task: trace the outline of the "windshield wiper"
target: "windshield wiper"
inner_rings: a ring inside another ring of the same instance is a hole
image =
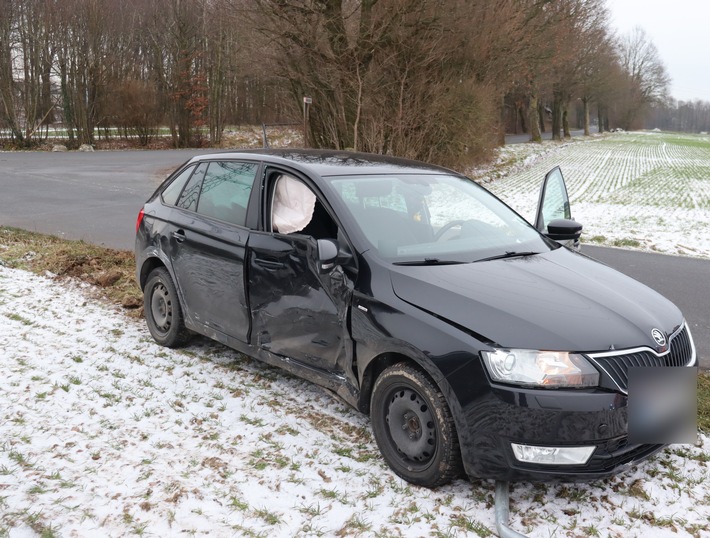
[[[494,260],[514,258],[521,257],[525,257],[534,255],[539,254],[538,252],[528,251],[516,252],[518,251],[506,251],[505,253],[484,258],[476,260],[474,261],[477,262],[490,261]]]
[[[446,265],[463,264],[468,262],[457,260],[444,260],[437,258],[425,258],[422,260],[415,260],[405,261],[393,262],[394,265],[409,266],[415,266],[438,265]]]

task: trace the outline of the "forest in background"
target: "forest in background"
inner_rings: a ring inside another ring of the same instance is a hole
[[[461,167],[480,159],[503,140],[505,132],[525,132],[538,141],[542,130],[550,129],[557,140],[569,135],[570,125],[586,132],[647,127],[699,132],[710,130],[710,102],[676,102],[668,95],[669,77],[654,44],[640,27],[625,37],[613,34],[604,0],[0,0],[0,146],[33,147],[43,142],[50,126],[61,126],[70,147],[120,135],[146,145],[166,127],[173,147],[218,146],[227,125],[303,124],[303,97],[310,97],[307,142],[311,146],[385,153]]]

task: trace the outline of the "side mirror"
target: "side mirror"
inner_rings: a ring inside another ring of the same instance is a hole
[[[546,236],[555,241],[575,241],[579,239],[581,235],[583,226],[579,223],[575,221],[567,219],[554,219],[548,223],[547,228]]]
[[[325,273],[331,270],[336,266],[339,252],[339,249],[337,241],[332,239],[317,239],[317,249],[319,270],[321,273]]]

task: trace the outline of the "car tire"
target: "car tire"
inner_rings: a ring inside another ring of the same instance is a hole
[[[155,269],[150,273],[144,289],[144,308],[145,316],[150,333],[158,344],[171,348],[183,345],[190,339],[190,333],[184,324],[183,315],[175,286],[168,272],[165,268],[160,267]]]
[[[442,393],[426,374],[411,364],[399,363],[384,370],[377,379],[372,391],[370,416],[375,439],[386,461],[396,474],[405,480],[416,485],[433,488],[446,484],[461,475],[462,468],[459,442],[453,417]]]

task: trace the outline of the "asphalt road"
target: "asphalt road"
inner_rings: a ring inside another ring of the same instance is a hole
[[[114,248],[133,249],[135,219],[143,203],[170,172],[199,151],[195,150],[162,151],[69,152],[63,153],[39,152],[0,152],[0,224],[12,226],[73,239],[80,239]]]
[[[125,151],[88,153],[0,152],[0,224],[51,234],[70,239],[80,239],[118,249],[133,249],[135,219],[143,203],[169,173],[200,150],[176,150],[172,151]],[[589,246],[584,245],[583,252],[643,282],[669,298],[681,308],[690,326],[702,366],[710,369],[710,261]]]

